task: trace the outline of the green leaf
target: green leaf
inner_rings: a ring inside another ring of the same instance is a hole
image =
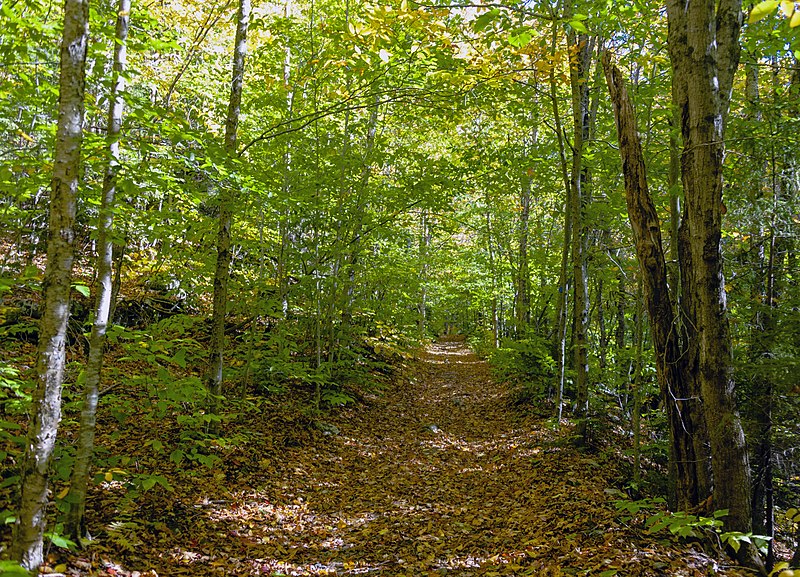
[[[0,563],[0,575],[5,576],[28,576],[31,574],[17,563],[18,562],[7,560],[2,560]]]
[[[72,287],[79,293],[85,297],[89,298],[90,294],[90,290],[88,286],[79,284],[73,284]]]
[[[164,447],[163,443],[160,440],[156,439],[151,439],[146,442],[146,444],[149,444],[153,449],[157,453],[162,451]]]
[[[51,543],[57,547],[70,550],[76,548],[76,543],[69,539],[64,536],[57,533],[45,533],[45,536],[49,539]]]
[[[518,34],[509,36],[509,43],[515,47],[520,48],[526,46],[532,40],[532,36],[530,32],[525,30]]]
[[[176,352],[170,360],[182,368],[186,368],[187,363],[186,358],[186,349],[180,348]]]
[[[175,449],[170,455],[170,460],[178,466],[183,460],[185,456],[184,452],[179,449]]]
[[[751,11],[748,18],[748,23],[751,24],[757,22],[776,10],[780,3],[780,0],[765,0],[754,6]]]
[[[163,384],[168,384],[172,380],[171,375],[167,369],[163,367],[159,367],[157,372],[158,378]],[[157,355],[167,361],[171,360],[171,358],[164,355]]]
[[[479,32],[483,30],[494,20],[499,16],[501,10],[494,8],[483,14],[476,19],[473,24],[473,29],[475,32]]]
[[[741,545],[739,541],[736,539],[728,539],[728,544],[733,548],[734,552],[738,553],[739,550]]]
[[[779,562],[781,563],[776,563],[773,569],[769,574],[770,577],[777,575],[781,575],[780,574],[784,569],[788,569],[789,567],[789,563],[785,562]]]
[[[21,426],[18,424],[13,422],[0,419],[0,429],[13,430],[20,430]]]
[[[584,34],[588,33],[588,29],[587,28],[581,21],[577,20],[573,20],[569,22],[570,27],[579,32]]]
[[[15,475],[8,478],[0,482],[0,489],[2,489],[14,485],[20,481],[20,477],[19,475]]]

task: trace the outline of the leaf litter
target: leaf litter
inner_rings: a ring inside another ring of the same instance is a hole
[[[218,468],[174,469],[169,480],[172,492],[159,485],[141,496],[133,508],[124,509],[111,484],[93,494],[88,506],[90,526],[103,525],[105,534],[86,549],[66,556],[53,550],[43,571],[55,574],[134,577],[180,575],[317,575],[470,576],[665,575],[686,576],[747,574],[705,553],[699,544],[647,533],[643,527],[622,523],[607,489],[619,484],[619,464],[615,455],[581,453],[570,444],[568,427],[556,433],[544,420],[522,417],[509,409],[510,390],[492,380],[487,366],[459,341],[431,344],[387,393],[327,417],[330,427],[323,431],[279,414],[264,414],[264,431],[255,431],[245,444],[223,452]]]

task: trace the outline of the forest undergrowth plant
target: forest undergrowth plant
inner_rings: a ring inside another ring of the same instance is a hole
[[[621,499],[613,501],[623,523],[640,523],[651,535],[666,531],[678,537],[711,540],[719,549],[728,546],[736,553],[744,543],[752,544],[764,555],[771,537],[735,531],[725,531],[723,519],[730,513],[724,509],[714,511],[711,518],[682,511],[672,512],[665,509],[666,500],[660,497],[635,500]]]
[[[30,573],[15,561],[7,560],[0,560],[0,574],[9,577],[28,577]]]
[[[470,348],[477,355],[482,358],[489,358],[491,354],[495,349],[494,334],[492,330],[482,327],[477,327],[472,333],[468,335],[466,341]]]
[[[19,369],[10,365],[5,361],[0,361],[0,414],[13,415],[23,414],[27,409],[31,400],[31,383],[21,378]]]
[[[276,328],[259,340],[262,345],[247,353],[248,371],[252,375],[257,393],[268,395],[282,395],[292,392],[311,393],[312,397],[309,402],[313,411],[344,406],[358,401],[366,393],[381,389],[395,366],[408,356],[408,345],[401,334],[389,327],[364,316],[358,319],[370,321],[370,326],[349,327],[354,332],[348,335],[346,342],[339,343],[335,351],[322,351],[318,358],[310,352],[300,334],[289,327]]]
[[[800,508],[796,507],[791,507],[786,512],[782,519],[779,522],[779,526],[783,526],[787,534],[791,534],[793,536],[795,549],[790,562],[790,566],[800,569]]]
[[[547,400],[551,394],[550,385],[554,376],[555,363],[550,354],[549,345],[544,339],[537,336],[531,336],[525,339],[519,340],[503,339],[500,348],[493,350],[489,357],[489,362],[495,379],[515,385],[512,402],[515,406],[534,406]]]

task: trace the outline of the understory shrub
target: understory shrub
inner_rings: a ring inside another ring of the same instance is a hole
[[[489,357],[489,361],[494,377],[498,380],[515,385],[515,392],[513,402],[518,405],[539,402],[547,397],[549,388],[553,382],[555,371],[555,363],[550,353],[548,343],[541,337],[535,335],[519,340],[503,339],[500,347],[492,352]]]

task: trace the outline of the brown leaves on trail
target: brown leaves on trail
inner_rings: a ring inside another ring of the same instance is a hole
[[[144,573],[164,575],[345,575],[376,574],[398,576],[449,575],[507,576],[512,575],[562,576],[571,575],[705,575],[714,562],[685,544],[658,540],[637,527],[624,527],[604,491],[615,484],[615,457],[582,454],[540,422],[522,422],[508,410],[507,390],[491,381],[487,366],[458,343],[432,345],[404,381],[370,405],[347,409],[334,418],[339,436],[307,435],[300,446],[287,448],[282,453],[258,454],[260,445],[252,445],[253,455],[241,451],[230,454],[225,476],[211,470],[206,478],[188,475],[172,482],[176,491],[149,499],[153,507],[132,512],[134,527],[127,539],[137,542],[131,550],[111,549],[108,541],[98,551]],[[241,462],[241,477],[237,479],[235,462]],[[717,568],[717,575],[736,575]],[[101,568],[94,575],[113,574]]]

